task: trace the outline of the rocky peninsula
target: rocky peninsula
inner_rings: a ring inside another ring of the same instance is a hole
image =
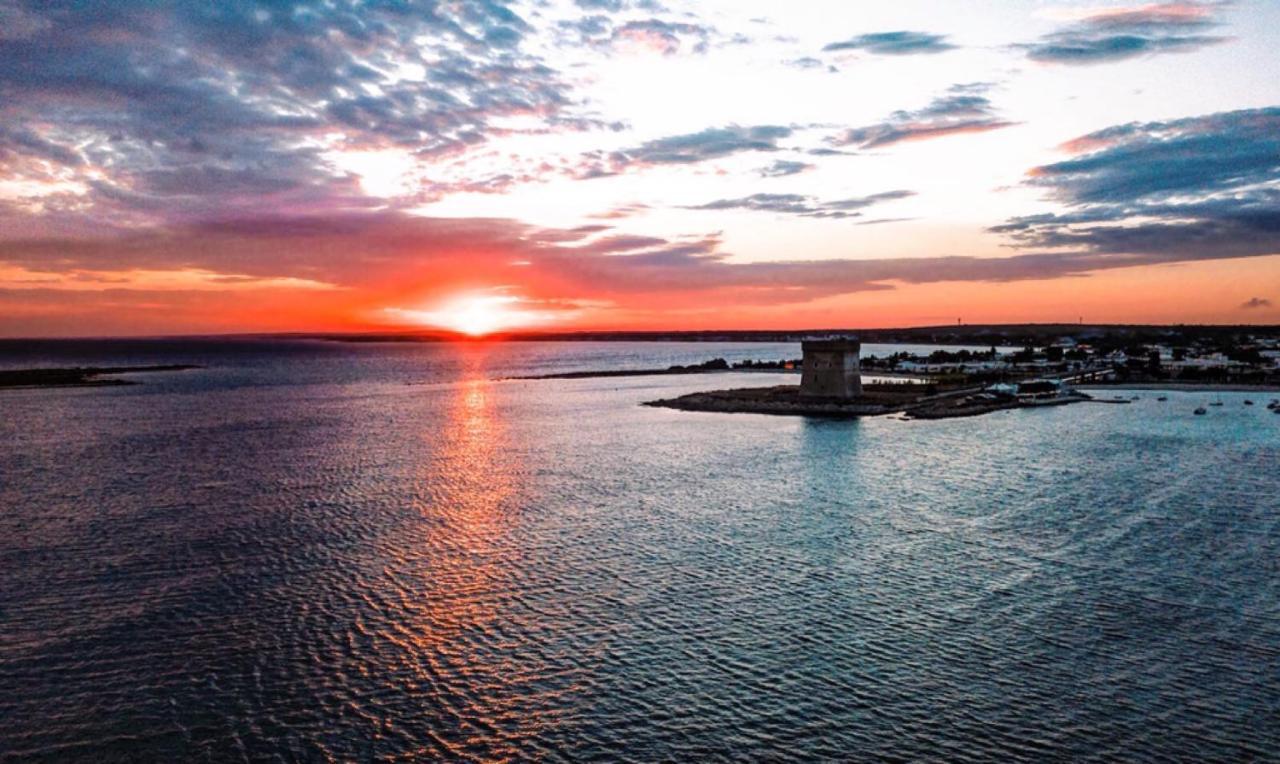
[[[913,419],[940,419],[975,416],[1007,409],[1063,405],[1094,400],[1083,393],[1067,393],[1053,397],[1031,398],[997,394],[974,388],[942,390],[933,385],[891,384],[864,384],[862,395],[852,398],[827,398],[802,395],[800,386],[780,386],[718,390],[693,393],[673,398],[647,402],[643,405],[681,410],[727,413],[750,413],[842,419],[900,414]]]

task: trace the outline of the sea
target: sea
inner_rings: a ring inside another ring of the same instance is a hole
[[[133,386],[0,390],[0,759],[18,761],[1045,761],[1275,760],[1280,754],[1280,418],[1264,405],[1274,394],[1130,391],[1122,405],[1088,403],[933,422],[884,417],[848,421],[662,410],[642,403],[702,389],[795,383],[794,374],[746,373],[518,381],[511,376],[799,356],[798,344],[585,342],[355,343],[308,340],[205,340],[0,342],[0,368],[192,363],[198,370],[127,375]],[[874,354],[931,348],[866,346]]]

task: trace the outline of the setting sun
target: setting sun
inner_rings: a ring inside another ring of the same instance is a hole
[[[518,307],[526,301],[517,296],[500,294],[472,294],[454,297],[435,310],[420,310],[393,308],[386,309],[388,313],[407,323],[446,329],[472,336],[481,336],[507,329],[527,327],[548,321],[550,317],[545,313]]]

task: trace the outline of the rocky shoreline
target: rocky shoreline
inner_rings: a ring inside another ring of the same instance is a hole
[[[693,393],[674,398],[645,402],[646,406],[692,411],[724,413],[747,413],[841,419],[900,414],[912,419],[941,419],[977,416],[1007,409],[1058,406],[1094,400],[1090,396],[1080,393],[1030,401],[1007,396],[997,396],[972,388],[944,391],[903,391],[903,385],[864,386],[864,395],[853,400],[801,397],[798,386],[783,386],[718,390]]]

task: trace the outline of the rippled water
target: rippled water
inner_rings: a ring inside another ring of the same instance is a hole
[[[139,377],[139,387],[0,391],[0,756],[57,760],[303,759],[629,759],[926,758],[956,761],[1057,757],[1118,760],[1269,758],[1280,741],[1280,417],[1232,392],[1203,418],[1190,414],[1210,393],[1146,393],[1130,406],[1081,405],[932,423],[876,418],[851,423],[641,408],[641,401],[725,385],[777,384],[776,374],[548,381],[492,381],[512,373],[795,355],[795,346],[628,344],[358,346],[312,343],[124,343],[106,349],[67,345],[10,347],[4,364],[197,361],[208,369]]]

